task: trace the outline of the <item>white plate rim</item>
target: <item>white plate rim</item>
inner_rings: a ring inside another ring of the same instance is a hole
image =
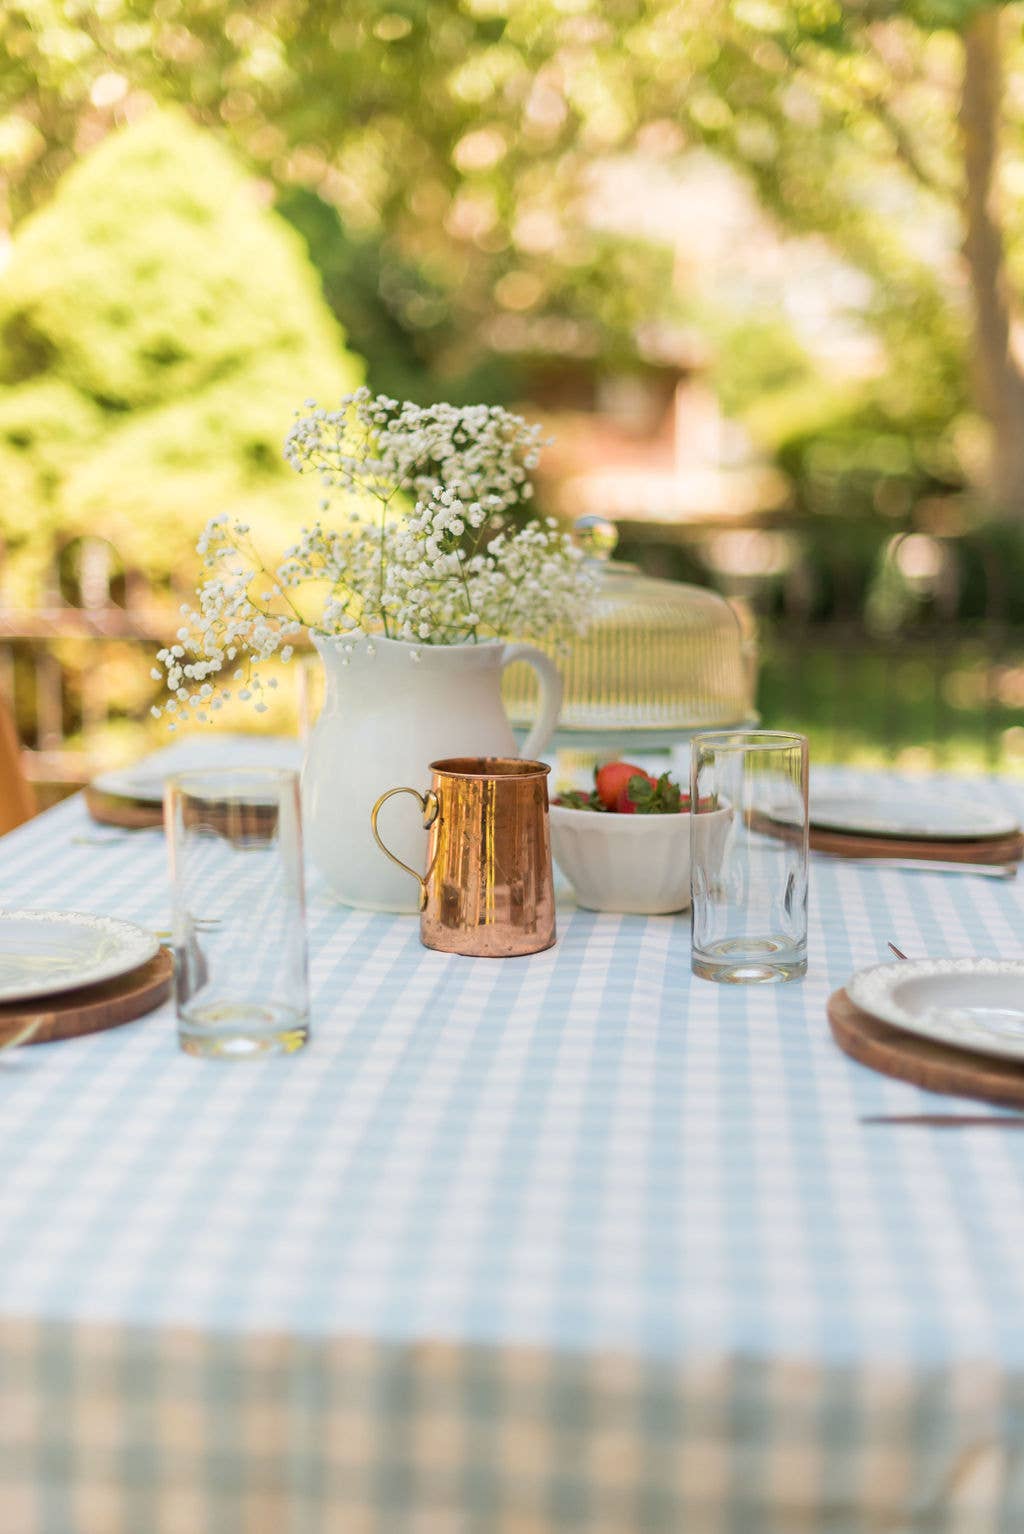
[[[177,776],[196,776],[223,771],[237,773],[243,779],[246,773],[294,772],[299,769],[271,764],[257,765],[223,763],[168,769],[164,774],[136,773],[131,769],[116,770],[96,776],[89,785],[92,790],[107,797],[142,805],[157,807],[163,805],[167,783]],[[269,797],[252,799],[253,804],[271,806],[277,801]]]
[[[114,769],[109,772],[103,773],[91,780],[90,787],[97,792],[113,797],[132,800],[141,803],[161,804],[163,801],[165,774],[136,772],[131,769]]]
[[[72,979],[45,980],[13,986],[0,984],[0,1004],[7,1004],[93,985],[129,972],[152,959],[160,949],[160,941],[155,934],[125,919],[78,911],[0,907],[0,923],[30,920],[90,928],[121,938],[126,946]]]
[[[241,733],[209,730],[162,749],[148,756],[107,769],[91,779],[89,786],[93,791],[112,797],[146,805],[162,805],[166,780],[179,773],[224,768],[243,770],[254,768],[299,770],[302,758],[302,744],[292,736]]]
[[[958,825],[955,820],[952,826],[930,828],[900,820],[896,806],[897,792],[879,794],[877,798],[863,791],[846,795],[835,789],[819,790],[817,794],[812,788],[809,810],[810,825],[817,829],[871,836],[886,836],[913,840],[964,841],[992,839],[1017,832],[1021,825],[1011,811],[985,805],[974,805],[960,794],[952,796],[950,803],[954,812],[962,817]],[[858,818],[856,805],[864,806],[872,802],[880,806],[874,816]],[[837,807],[843,802],[855,806],[852,810]],[[940,814],[947,806],[936,804]]]
[[[943,1009],[941,1017],[918,1013],[901,1005],[893,996],[893,989],[911,979],[961,975],[1002,975],[1018,979],[1024,988],[1024,960],[1001,960],[976,956],[959,958],[894,961],[869,967],[854,973],[846,987],[847,994],[854,1005],[876,1018],[904,1031],[963,1050],[1024,1063],[1024,1033],[1019,1040],[989,1032],[964,1013],[958,1018],[955,1008]]]

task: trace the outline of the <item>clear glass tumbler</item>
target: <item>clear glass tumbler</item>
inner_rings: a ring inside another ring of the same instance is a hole
[[[738,731],[697,735],[691,745],[691,804],[692,970],[701,978],[737,984],[792,980],[806,973],[808,858],[808,743],[804,736],[772,731]]]
[[[298,1050],[310,1037],[302,843],[298,774],[289,770],[224,768],[183,772],[171,778],[166,786],[165,811],[174,905],[175,990],[180,1045],[187,1052],[201,1056],[244,1058]]]

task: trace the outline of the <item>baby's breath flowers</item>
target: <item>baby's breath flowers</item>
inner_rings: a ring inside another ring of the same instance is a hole
[[[234,695],[266,711],[265,691],[277,684],[261,677],[260,662],[291,657],[293,639],[306,628],[348,650],[360,636],[407,640],[414,661],[420,646],[475,642],[488,637],[566,638],[584,629],[596,584],[581,555],[552,519],[523,521],[514,515],[533,497],[530,479],[541,445],[539,428],[500,407],[403,404],[363,388],[344,398],[332,413],[308,401],[286,440],[285,457],[298,472],[316,474],[321,486],[320,514],[328,512],[335,497],[341,515],[335,526],[313,521],[274,569],[264,564],[246,525],[221,515],[210,520],[197,544],[205,574],[195,607],[185,606],[175,643],[159,651],[153,677],[166,681],[170,696],[153,714],[205,720]]]

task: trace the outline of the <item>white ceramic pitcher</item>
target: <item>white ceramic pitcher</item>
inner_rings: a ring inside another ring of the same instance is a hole
[[[501,700],[501,677],[506,666],[524,660],[537,670],[541,686],[538,718],[522,747],[523,757],[536,758],[554,732],[561,704],[562,684],[558,669],[548,656],[532,646],[491,641],[458,645],[420,646],[382,638],[350,640],[347,654],[333,641],[313,636],[327,675],[324,707],[309,739],[303,773],[303,806],[306,843],[313,861],[338,899],[365,909],[414,913],[417,909],[414,881],[379,854],[372,835],[369,815],[382,792],[399,785],[421,786],[434,759],[468,755],[517,756],[519,752]],[[381,833],[398,858],[416,868],[424,861],[425,837],[412,800],[403,797],[390,801],[380,815]]]

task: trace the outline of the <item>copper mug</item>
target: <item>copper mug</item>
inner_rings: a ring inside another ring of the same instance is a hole
[[[373,834],[382,851],[420,884],[421,940],[425,946],[441,951],[481,957],[504,957],[534,953],[552,946],[556,936],[547,788],[548,766],[535,761],[500,758],[454,758],[431,763],[432,787],[424,793],[409,787],[395,787],[378,798],[371,815]],[[381,808],[393,796],[410,793],[420,805],[424,827],[429,833],[425,874],[421,876],[387,849],[377,827]]]

